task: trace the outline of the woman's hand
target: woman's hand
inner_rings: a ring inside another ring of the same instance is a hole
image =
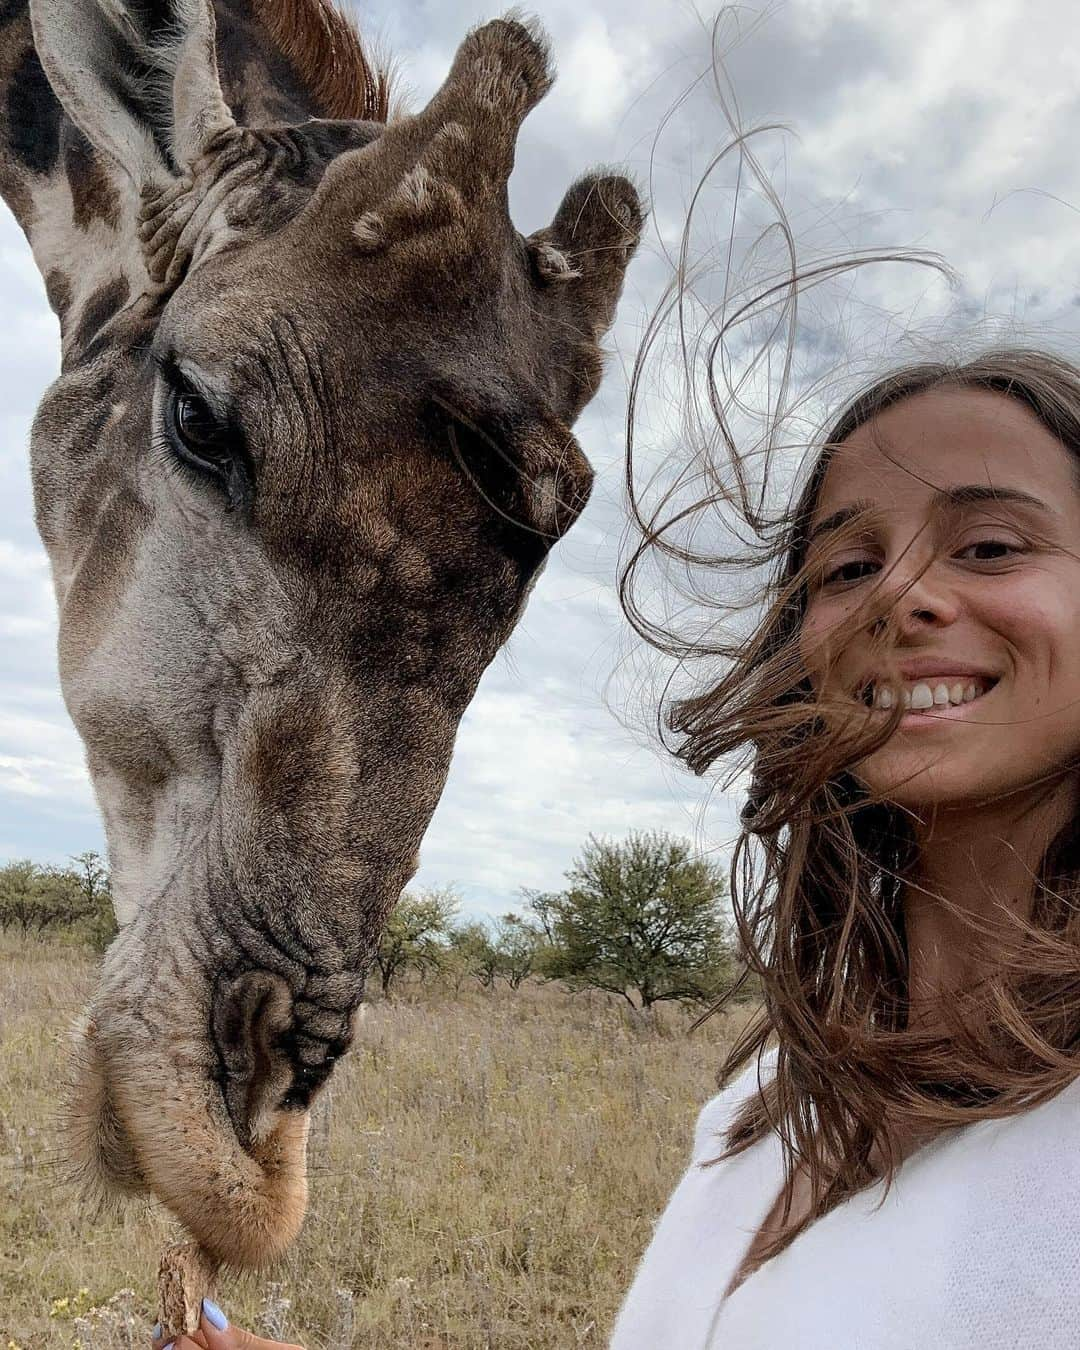
[[[209,1300],[204,1300],[199,1329],[190,1335],[181,1335],[168,1343],[162,1335],[153,1339],[154,1350],[232,1350],[303,1350],[303,1347],[265,1339],[229,1325],[222,1311]]]

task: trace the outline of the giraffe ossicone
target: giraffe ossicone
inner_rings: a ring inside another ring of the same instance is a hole
[[[515,20],[495,20],[466,37],[439,92],[417,113],[389,116],[389,82],[329,0],[9,0],[0,17],[0,190],[26,233],[61,325],[62,368],[36,415],[30,449],[36,518],[51,564],[59,611],[59,675],[105,822],[120,930],[75,1043],[70,1118],[71,1158],[92,1187],[157,1196],[214,1258],[242,1267],[273,1259],[296,1236],[306,1205],[305,1147],[310,1105],[349,1044],[381,925],[417,866],[417,850],[445,782],[457,726],[485,668],[514,628],[549,550],[584,509],[593,475],[570,427],[599,384],[606,333],[643,220],[635,188],[618,174],[589,174],[570,187],[552,223],[523,240],[508,217],[506,189],[521,121],[552,83],[543,36]]]

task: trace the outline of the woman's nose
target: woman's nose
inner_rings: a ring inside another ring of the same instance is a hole
[[[955,590],[947,584],[938,567],[931,563],[918,570],[897,576],[891,607],[894,621],[901,633],[915,633],[929,627],[947,626],[956,620],[959,606]]]

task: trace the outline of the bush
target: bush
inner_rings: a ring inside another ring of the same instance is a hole
[[[430,889],[417,895],[405,891],[392,912],[381,937],[375,960],[380,973],[383,994],[388,996],[394,980],[407,969],[414,969],[423,975],[440,967],[444,959],[449,925],[459,907],[459,899],[451,888]]]
[[[457,977],[457,985],[463,976],[475,977],[484,988],[492,988],[499,972],[500,958],[487,925],[481,921],[470,921],[454,927],[448,935],[448,963],[451,970]]]
[[[726,882],[716,865],[694,855],[689,842],[658,832],[632,834],[622,843],[591,838],[567,876],[571,887],[558,894],[528,893],[529,906],[543,930],[545,945],[539,958],[542,973],[577,989],[593,987],[619,995],[634,1008],[647,1010],[661,1001],[709,1003],[733,981],[735,957],[726,917]]]
[[[447,968],[455,974],[459,987],[462,976],[475,977],[484,988],[492,988],[500,978],[514,991],[537,969],[538,956],[543,944],[543,934],[526,917],[513,913],[508,913],[494,920],[473,920],[457,926],[448,935]]]
[[[495,921],[493,943],[496,959],[496,974],[514,990],[518,989],[525,979],[536,970],[544,943],[544,934],[528,919],[513,913],[508,913]]]

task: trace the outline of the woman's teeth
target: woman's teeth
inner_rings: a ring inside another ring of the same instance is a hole
[[[930,682],[922,681],[904,684],[898,689],[888,686],[873,686],[872,705],[883,710],[892,709],[896,704],[898,694],[904,710],[921,711],[936,707],[955,706],[973,701],[987,692],[987,682],[982,680],[949,682]]]

